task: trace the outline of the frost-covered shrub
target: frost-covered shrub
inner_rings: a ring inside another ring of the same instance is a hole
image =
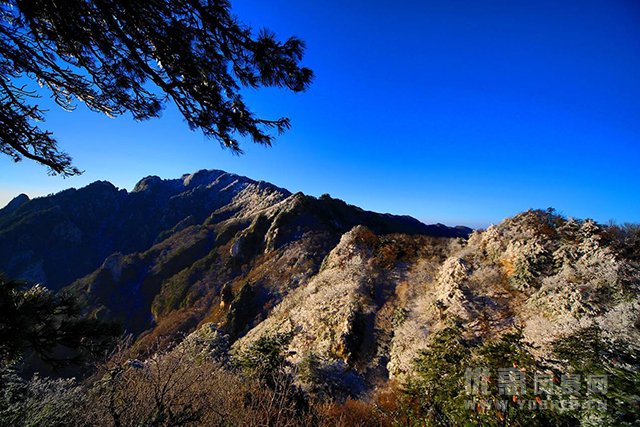
[[[551,211],[529,211],[508,219],[498,225],[492,225],[485,231],[473,236],[469,241],[469,246],[479,249],[486,256],[485,260],[480,259],[479,263],[484,265],[494,263],[500,266],[512,287],[519,290],[524,290],[538,286],[538,277],[547,273],[553,268],[552,255],[557,237],[556,227],[563,221]]]
[[[193,358],[206,358],[223,364],[228,361],[229,345],[228,335],[221,333],[213,323],[206,323],[197,330],[189,335],[178,346],[184,348]]]
[[[311,351],[304,354],[300,362],[297,366],[298,372],[298,378],[304,383],[315,385],[322,383],[324,379],[322,373],[322,360],[316,353]]]
[[[271,387],[273,387],[278,377],[284,372],[288,366],[286,358],[286,350],[293,337],[292,332],[286,333],[277,333],[270,335],[263,335],[236,355],[234,361],[249,375],[259,379]]]
[[[397,328],[398,327],[407,319],[408,310],[406,308],[402,307],[398,307],[394,310],[393,315],[391,321],[392,321],[392,325]]]
[[[427,301],[423,298],[417,302],[415,309],[407,315],[407,319],[399,326],[394,329],[394,337],[390,350],[390,359],[387,367],[392,377],[402,376],[410,372],[413,360],[418,354],[419,350],[425,346],[429,335],[429,328],[427,325],[427,319],[429,312],[433,310],[431,306],[427,306]]]
[[[530,298],[527,303],[529,307],[540,309],[543,316],[554,317],[568,314],[576,318],[589,314],[594,314],[596,309],[588,300],[583,292],[577,287],[566,281],[558,275],[544,278],[542,287],[535,293]]]
[[[490,263],[485,263],[474,269],[469,279],[470,282],[472,282],[474,287],[487,288],[499,287],[505,281],[505,276],[499,267]]]
[[[573,315],[582,315],[586,313],[599,311],[618,302],[630,293],[625,288],[629,282],[628,275],[630,264],[622,262],[604,237],[604,229],[591,220],[581,221],[570,219],[559,228],[560,241],[553,254],[555,274],[546,277],[540,294],[534,297],[535,301],[546,301],[546,305],[556,312],[569,312]]]
[[[440,298],[447,301],[463,299],[463,293],[461,287],[468,276],[469,272],[465,261],[457,257],[450,257],[445,261],[438,274],[437,281],[440,288]]]
[[[479,233],[474,232],[469,241],[469,246],[478,246],[485,251],[490,260],[495,262],[499,261],[506,247],[505,238],[499,227],[495,225],[492,225],[483,232]]]
[[[86,398],[82,387],[76,384],[75,379],[47,379],[36,375],[29,380],[25,380],[19,376],[11,369],[1,369],[0,374],[0,425],[5,426],[43,427],[72,426],[77,419]]]
[[[541,241],[537,239],[524,242],[520,241],[513,241],[508,244],[506,249],[502,256],[501,261],[510,283],[515,289],[522,290],[535,286],[536,278],[540,275],[541,271],[549,259],[546,248]]]

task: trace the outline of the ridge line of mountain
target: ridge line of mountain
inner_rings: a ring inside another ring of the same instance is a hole
[[[323,230],[338,236],[356,225],[364,225],[379,233],[403,233],[466,238],[472,230],[465,227],[450,228],[441,224],[427,225],[410,216],[374,213],[326,195],[316,198],[299,192],[294,194],[288,190],[264,181],[258,181],[239,175],[219,170],[201,170],[175,179],[165,179],[155,176],[143,177],[131,191],[118,188],[108,181],[96,181],[84,187],[67,189],[52,195],[30,199],[25,195],[18,196],[0,211],[0,270],[12,277],[45,284],[55,290],[67,285],[97,269],[106,258],[116,252],[128,254],[146,251],[155,244],[186,228],[198,225],[211,226],[232,219],[236,228],[230,227],[225,233],[235,233],[247,226],[247,221],[252,221],[274,209],[285,209],[299,230],[316,231]],[[282,234],[273,238],[270,243],[299,239],[299,231],[291,230],[289,235]]]

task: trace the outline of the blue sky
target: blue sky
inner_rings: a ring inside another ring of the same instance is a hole
[[[281,37],[296,34],[308,44],[304,64],[314,69],[317,78],[309,91],[300,95],[274,89],[247,91],[247,102],[265,118],[290,116],[293,126],[271,149],[246,143],[244,156],[234,156],[197,132],[191,132],[173,107],[166,108],[161,119],[137,123],[126,115],[113,120],[82,109],[69,114],[53,107],[43,126],[54,132],[63,148],[86,174],[68,179],[47,176],[45,168],[26,161],[16,164],[0,156],[0,206],[22,191],[34,197],[102,179],[129,190],[142,176],[153,175],[169,178],[204,168],[223,169],[317,196],[325,192],[370,210],[412,215],[423,221],[483,226],[526,209],[552,207],[569,216],[594,218],[599,221],[640,222],[640,51],[640,3],[634,0],[492,1],[339,1],[235,0],[234,11],[240,19],[256,28],[268,27]]]

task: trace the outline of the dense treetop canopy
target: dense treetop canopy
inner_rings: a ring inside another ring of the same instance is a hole
[[[238,137],[250,137],[254,142],[269,145],[273,138],[270,129],[282,132],[290,126],[288,118],[270,120],[257,117],[244,102],[240,92],[243,87],[283,87],[296,92],[305,90],[311,82],[313,71],[300,65],[305,44],[294,36],[281,43],[267,29],[255,34],[231,15],[228,0],[66,0],[58,3],[45,0],[0,0],[0,150],[17,161],[28,158],[46,165],[52,174],[72,175],[80,173],[67,154],[60,151],[52,134],[38,126],[37,122],[44,120],[45,112],[36,102],[38,94],[29,84],[34,81],[50,90],[56,103],[66,109],[73,109],[75,99],[83,102],[92,110],[114,117],[129,111],[137,121],[157,116],[166,102],[174,102],[192,129],[198,129],[236,152],[241,152]]]

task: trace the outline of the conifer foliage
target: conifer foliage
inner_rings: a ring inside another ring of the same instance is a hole
[[[75,99],[84,102],[91,110],[114,116],[130,112],[137,121],[158,116],[166,101],[174,102],[190,127],[200,131],[236,152],[241,152],[239,137],[248,137],[257,143],[268,145],[274,140],[269,128],[282,132],[291,126],[287,117],[272,120],[257,117],[244,102],[240,92],[243,87],[281,87],[296,92],[304,91],[312,80],[312,71],[300,65],[305,44],[295,36],[280,42],[268,29],[255,33],[232,16],[228,0],[157,0],[135,1],[111,0],[71,0],[60,2],[41,0],[0,0],[0,151],[17,161],[28,158],[46,165],[52,174],[72,175],[80,173],[67,154],[60,151],[54,136],[34,123],[44,119],[45,111],[35,101],[38,94],[28,83],[34,81],[50,90],[56,103],[67,110],[73,109]]]

